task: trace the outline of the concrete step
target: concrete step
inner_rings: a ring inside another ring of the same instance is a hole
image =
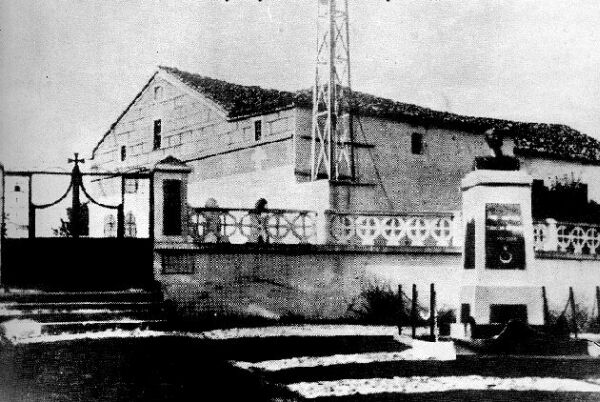
[[[41,334],[56,335],[67,333],[100,332],[110,330],[160,329],[164,323],[164,320],[146,320],[122,318],[114,320],[82,321],[52,322],[42,322]]]
[[[0,317],[21,316],[38,316],[61,315],[76,315],[119,314],[130,314],[134,312],[145,313],[155,313],[159,312],[161,304],[158,302],[107,302],[75,302],[59,303],[55,302],[49,303],[30,303],[0,302]]]
[[[153,312],[149,311],[124,310],[120,311],[91,310],[72,310],[74,311],[55,312],[49,313],[29,312],[11,311],[10,314],[0,313],[0,322],[12,319],[30,319],[39,322],[65,322],[88,321],[115,320],[123,318],[133,318],[142,320],[153,319],[160,316],[160,311]]]
[[[102,302],[100,303],[115,302],[121,303],[128,302],[147,302],[160,301],[160,293],[137,289],[133,289],[125,291],[105,291],[83,292],[49,292],[34,290],[11,289],[10,291],[0,292],[0,302],[37,303],[44,303],[93,302]]]
[[[42,309],[46,310],[59,311],[77,309],[94,308],[98,308],[116,310],[125,310],[133,307],[140,308],[144,306],[150,307],[156,303],[152,301],[85,301],[63,302],[36,302],[0,301],[0,309],[4,309],[8,310],[13,309],[18,309],[22,311],[33,311]]]
[[[119,329],[126,330],[153,328],[163,324],[163,312],[160,293],[142,290],[91,292],[50,292],[22,290],[0,293],[0,322],[15,319],[28,319],[41,323],[42,333],[54,335],[68,333],[94,332]]]

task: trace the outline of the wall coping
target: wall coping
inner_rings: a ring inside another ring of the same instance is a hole
[[[591,255],[567,253],[558,251],[554,251],[537,250],[535,253],[535,258],[544,259],[551,259],[574,260],[596,260],[600,261],[600,255]]]
[[[483,169],[469,172],[461,181],[461,190],[464,191],[477,186],[515,186],[519,187],[523,186],[527,187],[531,186],[533,180],[532,176],[521,170],[517,171],[488,170]]]
[[[154,250],[161,253],[188,251],[195,253],[217,252],[226,253],[249,253],[262,252],[268,254],[274,254],[278,253],[295,255],[302,254],[329,254],[333,253],[348,254],[376,254],[421,255],[427,254],[450,255],[462,255],[462,247],[444,247],[428,246],[422,247],[400,246],[374,246],[331,244],[268,244],[246,243],[242,244],[222,243],[163,242],[162,242],[156,242]],[[596,260],[600,261],[600,255],[587,255],[538,250],[534,252],[537,259],[576,260],[592,261]]]
[[[182,250],[200,253],[212,252],[233,253],[250,253],[261,252],[267,254],[277,254],[277,253],[294,255],[303,254],[329,254],[333,253],[344,254],[373,254],[377,253],[384,254],[422,255],[425,254],[458,255],[462,255],[462,249],[458,247],[436,247],[430,246],[422,247],[374,246],[326,244],[319,245],[311,244],[266,244],[248,243],[242,244],[220,243],[210,243],[192,244],[176,243],[172,244],[164,243],[155,245],[155,251],[160,252],[177,252]]]

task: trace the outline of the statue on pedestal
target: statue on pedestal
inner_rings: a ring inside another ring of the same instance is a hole
[[[492,170],[515,171],[520,169],[520,164],[517,158],[503,154],[502,148],[503,142],[503,135],[495,129],[493,128],[485,131],[485,139],[492,152],[492,156],[480,157],[475,157],[474,170],[480,170],[484,169],[488,170]]]

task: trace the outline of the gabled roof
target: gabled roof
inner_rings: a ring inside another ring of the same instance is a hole
[[[584,134],[566,125],[554,124],[520,122],[491,118],[467,116],[434,110],[412,104],[404,103],[359,92],[352,92],[348,104],[354,115],[361,116],[379,117],[419,126],[447,128],[474,133],[482,133],[490,128],[500,129],[515,141],[515,153],[530,156],[537,156],[596,164],[600,164],[600,141]],[[237,119],[265,114],[296,107],[312,108],[312,95],[310,90],[293,92],[236,84],[179,70],[171,67],[159,66],[160,69],[219,106],[226,112],[229,119]],[[93,151],[93,155],[101,143],[148,86],[156,74],[155,73],[130,104],[113,124]]]
[[[360,116],[380,117],[426,127],[436,127],[453,129],[475,133],[482,133],[492,127],[503,131],[514,139],[515,145],[515,152],[522,155],[538,156],[600,164],[600,141],[584,134],[566,125],[554,124],[520,122],[491,118],[467,116],[433,110],[428,108],[396,101],[359,92],[353,92],[349,104],[354,113]],[[230,119],[259,115],[295,107],[312,107],[312,96],[310,90],[294,92],[266,89],[256,86],[245,86],[182,71],[175,68],[161,66],[160,68],[174,76],[182,82],[216,103],[226,110]]]
[[[288,108],[295,107],[298,100],[297,94],[290,92],[264,88],[256,86],[246,86],[182,71],[175,68],[160,66],[160,69],[171,74],[190,87],[198,91],[203,95],[217,104],[227,111],[230,119],[253,115],[258,115]]]

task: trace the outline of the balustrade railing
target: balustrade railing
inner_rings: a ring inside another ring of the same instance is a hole
[[[329,242],[339,244],[376,246],[437,247],[443,247],[458,246],[456,218],[452,213],[423,213],[415,214],[360,212],[348,212],[328,211],[329,231]]]
[[[327,237],[317,236],[317,213],[313,211],[298,210],[269,209],[259,213],[252,209],[192,208],[189,220],[190,233],[195,241],[202,243],[214,243],[219,242],[239,244],[247,243],[298,244],[317,244],[319,238],[326,243],[353,246],[424,247],[462,247],[459,218],[451,213],[394,213],[326,211]],[[557,222],[552,219],[534,222],[534,247],[536,251],[549,251],[577,255],[600,255],[600,225],[596,224]]]
[[[308,243],[316,243],[316,213],[312,211],[268,209],[260,213],[252,209],[197,208],[192,208],[189,220],[190,233],[194,240],[201,243],[214,243],[218,242],[238,244],[251,243],[295,244]]]
[[[600,225],[596,224],[562,222],[558,222],[553,219],[548,219],[545,221],[538,221],[534,223],[534,246],[536,250],[543,251],[553,251],[567,254],[588,255],[596,255],[600,254]]]

